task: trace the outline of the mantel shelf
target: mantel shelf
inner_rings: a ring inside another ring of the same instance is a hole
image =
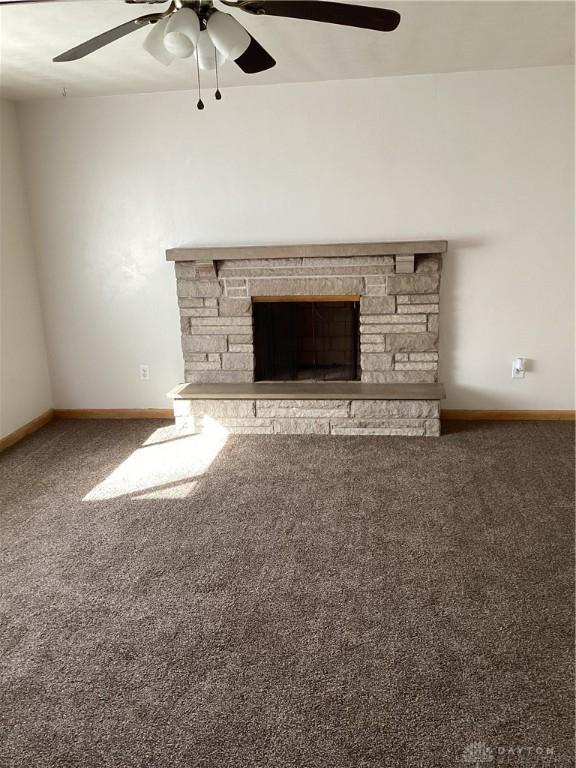
[[[167,261],[208,263],[225,260],[300,258],[371,256],[433,254],[444,254],[447,250],[447,241],[420,241],[347,243],[292,245],[271,245],[228,247],[176,248],[165,251]]]
[[[259,383],[179,384],[167,396],[175,400],[216,399],[274,399],[287,400],[291,399],[354,400],[439,400],[445,398],[444,385],[436,383],[410,384],[374,384],[355,382],[328,382],[308,383],[289,382]]]

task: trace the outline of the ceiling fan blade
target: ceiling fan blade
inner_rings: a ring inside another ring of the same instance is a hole
[[[92,38],[54,58],[53,62],[67,62],[80,59],[112,42],[137,30],[149,24],[154,23],[163,18],[164,14],[160,13],[144,15],[143,16],[120,25]]]
[[[250,35],[251,41],[249,46],[243,54],[234,61],[245,73],[252,74],[267,70],[275,66],[276,62],[270,54]]]
[[[86,0],[0,0],[0,6],[21,5],[30,4],[51,3],[86,2]],[[132,4],[138,4],[142,3],[147,4],[156,4],[168,2],[168,0],[125,0],[125,2]]]
[[[20,5],[31,4],[45,3],[58,2],[58,3],[65,2],[81,2],[86,0],[0,0],[0,6]],[[167,0],[162,0],[163,2]]]
[[[349,26],[380,31],[394,31],[400,22],[400,14],[393,10],[352,4],[333,2],[322,0],[241,0],[237,4],[223,1],[223,3],[252,14],[294,18]]]
[[[60,0],[0,0],[0,6],[5,6],[23,4],[42,3],[53,2],[57,2]]]

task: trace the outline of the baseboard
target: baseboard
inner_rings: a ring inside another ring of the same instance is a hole
[[[54,412],[54,417],[60,419],[77,419],[81,420],[92,419],[114,419],[118,420],[135,419],[174,419],[173,409],[150,409],[56,409]]]
[[[0,452],[22,440],[25,437],[33,433],[45,425],[53,419],[54,415],[54,411],[51,409],[29,422],[8,435],[0,439]]]
[[[80,420],[93,419],[146,419],[173,420],[173,409],[50,409],[38,417],[6,436],[0,439],[0,452],[15,444],[27,436],[33,433],[54,419],[76,419]],[[450,409],[441,411],[441,419],[445,421],[455,420],[476,421],[574,421],[576,417],[576,412],[572,410],[457,410]]]
[[[441,420],[453,420],[486,421],[574,421],[576,417],[576,411],[572,410],[453,410],[450,409],[441,411]]]
[[[443,410],[440,415],[443,420],[498,421],[540,421],[544,420],[559,421],[573,421],[576,417],[576,412],[572,410]],[[118,419],[152,419],[173,420],[173,409],[150,409],[56,409],[53,413],[54,418],[67,419]]]

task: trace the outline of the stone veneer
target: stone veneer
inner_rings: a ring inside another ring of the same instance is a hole
[[[175,260],[184,362],[184,381],[193,384],[248,383],[255,381],[252,318],[252,297],[305,296],[360,296],[360,362],[362,383],[380,384],[421,384],[438,382],[439,295],[443,252],[446,242],[398,244],[378,244],[239,249],[202,249],[168,252],[168,258]],[[409,400],[308,400],[256,401],[211,401],[207,414],[225,419],[234,431],[315,432],[337,434],[368,430],[401,430],[401,434],[439,434],[438,401],[423,400],[420,406]],[[174,401],[183,418],[185,406]],[[196,401],[195,412],[199,413],[200,401]],[[266,258],[271,251],[279,258]],[[381,426],[366,421],[380,420]]]
[[[431,436],[440,436],[439,400],[364,399],[360,400],[338,399],[323,400],[319,399],[221,399],[217,400],[179,399],[174,398],[174,410],[177,426],[186,431],[202,431],[208,418],[233,433],[260,434],[320,434],[345,435]]]

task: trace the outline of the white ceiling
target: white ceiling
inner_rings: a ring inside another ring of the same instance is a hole
[[[257,17],[236,11],[232,12],[278,61],[276,68],[256,75],[245,75],[231,62],[221,68],[221,84],[225,86],[331,80],[413,74],[567,64],[574,62],[574,2],[509,2],[497,1],[436,2],[432,0],[370,3],[399,10],[403,18],[397,32],[381,33],[297,20]],[[75,3],[61,2],[0,8],[1,95],[13,99],[49,98],[60,96],[64,87],[69,96],[130,93],[191,89],[195,87],[194,59],[174,62],[168,69],[161,66],[140,47],[147,32],[141,29],[81,60],[70,63],[52,63],[53,56],[105,30],[140,15],[162,9],[167,6],[127,5],[119,0],[84,0]],[[213,73],[203,74],[206,85],[213,83]]]

